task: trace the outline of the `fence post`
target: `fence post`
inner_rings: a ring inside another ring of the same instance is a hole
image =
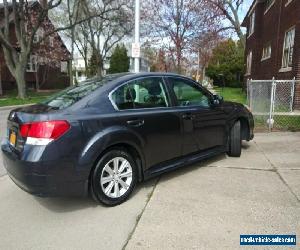
[[[248,89],[248,93],[247,95],[249,108],[252,110],[253,106],[252,108],[252,100],[253,96],[252,92],[253,88],[252,83],[252,79],[248,79],[248,87],[247,85]]]
[[[269,124],[269,131],[270,133],[273,125],[273,120],[272,122],[273,114],[272,116],[273,112],[274,101],[275,95],[274,91],[275,89],[275,77],[273,77],[272,80],[271,95],[270,100],[270,104],[269,119],[268,126]]]
[[[296,78],[294,77],[292,81],[291,90],[291,99],[290,108],[290,112],[293,112],[293,104],[294,100],[295,86]]]
[[[249,93],[249,79],[248,77],[246,85],[247,91],[247,105],[250,106],[250,102]]]

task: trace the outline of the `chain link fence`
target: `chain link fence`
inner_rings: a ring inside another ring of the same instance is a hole
[[[296,88],[300,81],[292,80],[277,80],[274,79],[270,80],[248,80],[247,85],[247,98],[248,104],[254,116],[256,129],[266,129],[270,131],[275,130],[300,130],[300,108],[296,98]]]

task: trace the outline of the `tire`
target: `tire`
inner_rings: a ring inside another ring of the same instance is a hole
[[[241,126],[240,121],[237,121],[233,126],[231,129],[229,139],[229,148],[227,152],[228,155],[232,157],[240,157],[241,153]]]
[[[130,195],[135,187],[137,180],[137,167],[135,162],[131,155],[123,149],[116,148],[109,151],[103,155],[96,165],[91,176],[91,188],[92,196],[96,201],[109,206],[114,206],[120,204],[126,200]]]

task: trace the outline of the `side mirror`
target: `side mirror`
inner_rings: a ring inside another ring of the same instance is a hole
[[[215,94],[213,96],[212,104],[216,106],[221,104],[223,101],[223,97]]]

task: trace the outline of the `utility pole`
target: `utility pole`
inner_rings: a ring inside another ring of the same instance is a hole
[[[132,50],[135,52],[131,54],[134,58],[134,72],[137,73],[140,71],[140,43],[139,45],[140,39],[140,0],[135,0],[135,27],[134,42]]]

